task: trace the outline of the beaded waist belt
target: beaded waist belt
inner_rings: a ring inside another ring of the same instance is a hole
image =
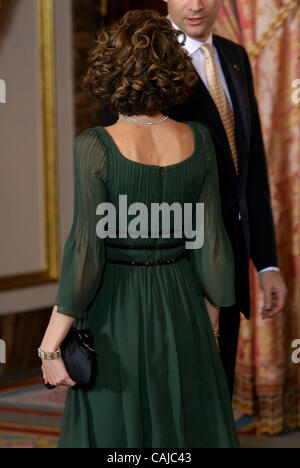
[[[184,252],[177,256],[169,259],[154,261],[148,261],[124,260],[112,258],[108,258],[105,260],[109,263],[128,265],[135,266],[151,266],[158,265],[171,264],[181,260],[187,256],[187,249]],[[176,243],[163,244],[153,245],[127,245],[114,243],[106,241],[106,246],[114,248],[123,249],[146,250],[153,250],[170,249],[185,245],[185,241],[181,241]]]

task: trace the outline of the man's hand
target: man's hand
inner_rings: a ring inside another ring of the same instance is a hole
[[[262,289],[264,293],[264,305],[262,311],[262,317],[264,320],[269,319],[273,317],[279,313],[283,308],[287,297],[288,291],[280,273],[276,271],[270,270],[260,274],[260,284]]]

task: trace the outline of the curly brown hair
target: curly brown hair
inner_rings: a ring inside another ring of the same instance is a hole
[[[185,102],[190,97],[192,88],[198,79],[190,57],[183,47],[186,38],[183,33],[174,29],[170,21],[155,11],[149,10],[134,10],[127,13],[116,23],[102,28],[98,34],[95,48],[90,52],[88,60],[91,64],[88,71],[82,80],[82,88],[101,99],[103,103],[108,104],[112,112],[129,115],[151,114]],[[179,43],[179,35],[184,39]]]

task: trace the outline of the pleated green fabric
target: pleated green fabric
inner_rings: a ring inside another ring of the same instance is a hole
[[[85,130],[74,141],[74,209],[73,224],[65,244],[58,291],[55,301],[59,312],[76,318],[74,326],[81,328],[90,327],[94,334],[97,365],[94,383],[89,389],[69,388],[60,433],[59,448],[239,448],[227,382],[204,302],[204,296],[217,306],[227,306],[235,304],[234,277],[234,261],[231,245],[222,221],[217,164],[213,144],[208,130],[199,123],[187,122],[194,134],[195,146],[193,154],[183,161],[164,167],[133,162],[122,155],[113,140],[103,127],[99,126]],[[193,207],[193,226],[195,227],[196,203],[204,203],[204,246],[198,249],[188,249],[188,256],[174,263],[150,266],[141,266],[110,263],[109,259],[144,261],[166,260],[179,256],[185,249],[184,245],[178,246],[177,228],[171,215],[170,237],[163,236],[163,227],[159,225],[156,238],[140,237],[131,229],[131,237],[125,237],[122,226],[119,222],[119,195],[126,195],[128,207],[133,203],[144,203],[149,209],[149,227],[152,203],[191,203]],[[117,235],[116,239],[103,239],[96,235],[96,224],[104,220],[104,214],[96,214],[99,203],[111,203],[116,207]],[[112,244],[157,245],[174,243],[174,247],[144,250],[119,248],[108,245],[107,240]]]

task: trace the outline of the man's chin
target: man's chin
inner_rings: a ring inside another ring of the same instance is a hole
[[[203,28],[199,28],[190,27],[186,28],[186,34],[190,37],[199,40],[206,40],[210,34],[210,32]]]
[[[209,35],[211,30],[203,25],[192,26],[185,22],[182,25],[182,29],[184,33],[188,35],[190,37],[200,40],[204,38],[206,39]]]

